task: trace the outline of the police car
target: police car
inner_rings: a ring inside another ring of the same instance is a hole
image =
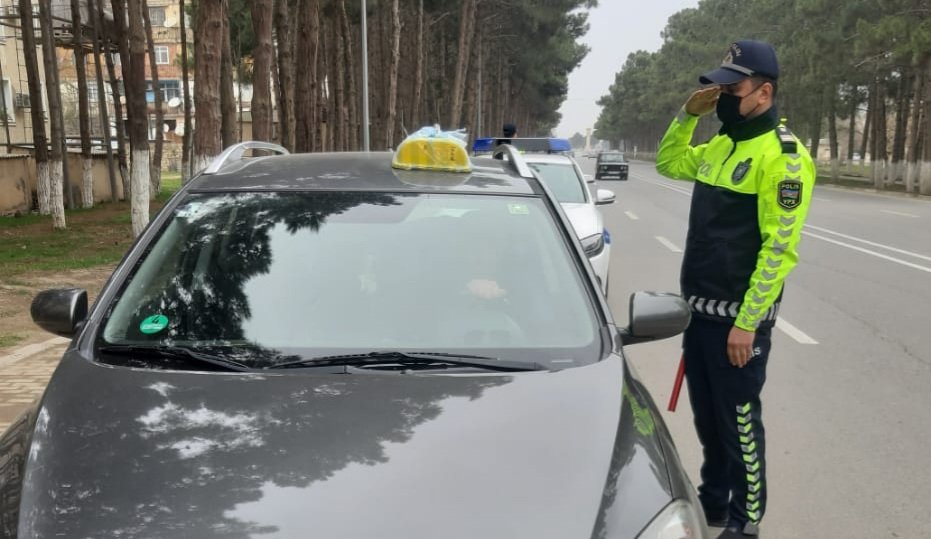
[[[611,235],[604,225],[603,216],[596,206],[615,202],[615,195],[611,190],[597,189],[594,196],[590,192],[586,178],[578,164],[567,152],[572,149],[568,140],[555,138],[513,138],[506,141],[522,152],[525,161],[549,189],[562,206],[583,246],[603,291],[607,294],[609,286]],[[504,139],[483,138],[473,142],[473,153],[478,154],[490,151]]]
[[[41,292],[32,304],[32,317],[43,329],[73,338],[41,399],[0,437],[0,522],[21,537],[83,537],[236,538],[249,536],[434,539],[439,534],[449,539],[566,537],[661,538],[707,537],[701,510],[658,411],[626,360],[622,345],[673,337],[689,323],[689,306],[679,297],[641,292],[632,298],[629,325],[617,326],[565,213],[519,152],[509,145],[495,150],[508,159],[468,158],[464,144],[438,134],[407,139],[395,153],[289,154],[275,145],[250,142],[232,147],[175,193],[123,259],[89,310],[86,291],[69,288]],[[277,155],[241,159],[260,150]]]

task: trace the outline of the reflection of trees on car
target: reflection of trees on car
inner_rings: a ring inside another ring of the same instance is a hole
[[[444,413],[444,400],[452,398],[477,399],[485,389],[510,382],[509,377],[433,377],[428,384],[415,377],[394,377],[390,390],[375,391],[369,377],[328,374],[326,378],[289,372],[272,383],[240,376],[206,377],[202,382],[175,387],[166,381],[156,382],[141,390],[134,384],[101,383],[98,378],[60,388],[45,406],[35,442],[42,445],[43,461],[51,465],[34,469],[30,477],[34,485],[57,485],[53,490],[34,492],[29,506],[36,510],[22,516],[21,537],[112,537],[145,537],[157,529],[159,538],[248,538],[278,532],[278,528],[237,518],[237,507],[262,501],[271,487],[307,488],[330,479],[352,463],[373,466],[388,464],[387,445],[409,443],[417,428]],[[110,440],[107,446],[95,443],[90,451],[87,440]],[[0,516],[6,523],[16,516],[8,513]],[[93,384],[96,392],[78,394]],[[95,370],[77,366],[91,377]],[[312,518],[314,508],[308,507],[307,517]],[[57,414],[68,405],[68,414]]]
[[[317,231],[329,217],[363,204],[388,205],[396,204],[394,196],[379,193],[321,192],[313,194],[311,203],[306,195],[255,193],[236,195],[193,195],[178,211],[177,225],[182,229],[177,250],[164,258],[171,262],[163,267],[164,279],[150,284],[149,295],[137,304],[133,310],[127,336],[132,340],[152,340],[148,337],[134,332],[140,321],[153,314],[170,314],[171,323],[167,334],[172,340],[195,341],[240,341],[244,339],[243,322],[251,316],[250,304],[243,287],[253,277],[268,272],[272,261],[270,233],[275,226],[284,225],[292,235],[304,229]]]

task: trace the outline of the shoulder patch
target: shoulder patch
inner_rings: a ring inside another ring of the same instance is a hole
[[[784,126],[780,125],[776,127],[775,132],[780,141],[783,154],[797,154],[797,142],[794,136],[789,129]]]
[[[780,182],[777,187],[778,191],[777,198],[778,204],[783,208],[791,211],[798,207],[802,202],[802,181],[787,179]]]

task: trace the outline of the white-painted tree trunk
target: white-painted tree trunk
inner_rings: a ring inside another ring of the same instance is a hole
[[[54,229],[65,229],[66,225],[64,209],[64,194],[63,189],[64,185],[63,176],[63,162],[59,160],[49,160],[49,167],[50,209]]]
[[[931,160],[922,160],[919,177],[919,193],[923,195],[931,195]]]
[[[50,175],[48,162],[39,162],[37,165],[37,197],[39,213],[43,215],[48,215],[51,213],[50,188]]]
[[[212,163],[212,161],[218,156],[200,155],[195,154],[191,164],[191,169],[192,173],[191,176],[196,175]]]
[[[920,168],[920,164],[917,162],[913,163],[909,162],[907,166],[904,179],[906,192],[911,193],[915,191],[915,188],[918,181],[918,177]]]
[[[84,158],[82,161],[82,199],[84,208],[91,208],[94,204],[94,181],[92,169],[93,165],[92,159]]]
[[[831,161],[831,173],[832,177],[835,181],[839,179],[839,171],[840,167],[838,158],[833,158]]]
[[[131,218],[134,237],[138,237],[149,223],[149,176],[150,168],[149,153],[147,149],[134,149],[131,156],[132,160],[130,169],[131,183]]]

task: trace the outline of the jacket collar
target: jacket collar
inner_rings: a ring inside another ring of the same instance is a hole
[[[729,126],[722,126],[718,134],[726,135],[735,142],[738,142],[751,139],[761,135],[774,129],[779,125],[779,118],[777,108],[774,106],[767,111],[757,117],[739,122]]]

